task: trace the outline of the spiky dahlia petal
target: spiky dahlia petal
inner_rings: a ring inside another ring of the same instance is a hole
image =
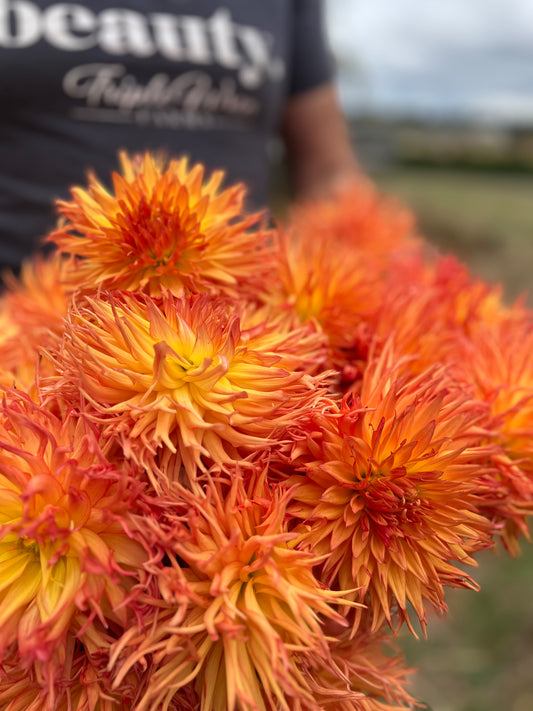
[[[290,335],[273,333],[266,323],[247,331],[241,329],[239,307],[222,299],[206,296],[192,296],[180,299],[167,293],[159,304],[151,298],[125,292],[116,292],[82,300],[72,309],[67,320],[65,341],[58,357],[64,389],[72,391],[75,400],[79,388],[92,405],[108,436],[121,439],[128,455],[137,459],[153,473],[157,468],[157,458],[169,477],[183,465],[190,479],[195,480],[197,469],[204,470],[212,461],[220,463],[239,459],[269,446],[272,433],[313,401],[319,382],[297,368],[298,363],[306,363],[305,353],[299,354],[300,338],[305,342],[322,342],[320,334],[302,328]]]
[[[502,451],[494,460],[496,470],[487,478],[488,490],[482,510],[494,521],[495,526],[508,550],[513,553],[518,553],[518,539],[523,535],[529,538],[528,519],[533,513],[533,342],[531,318],[526,315],[523,319],[510,318],[478,325],[474,332],[460,343],[457,372],[467,385],[473,388],[475,395],[490,408],[492,439],[499,444]]]
[[[114,192],[110,193],[91,175],[88,190],[73,188],[71,202],[58,202],[59,209],[67,222],[48,238],[64,253],[72,254],[73,260],[68,276],[73,285],[90,290],[97,287],[142,290],[158,295],[162,286],[179,295],[186,289],[197,291],[222,291],[234,295],[255,292],[271,270],[271,250],[269,246],[269,234],[258,226],[262,215],[243,215],[244,186],[239,185],[220,191],[223,172],[217,171],[204,181],[204,166],[198,165],[189,168],[187,159],[164,161],[147,154],[132,159],[123,153],[121,159],[123,175],[113,174]]]
[[[313,711],[317,709],[347,711],[406,711],[415,707],[416,703],[406,689],[408,677],[413,671],[405,667],[401,652],[391,644],[391,640],[381,633],[370,635],[368,631],[360,630],[353,640],[344,632],[338,633],[337,638],[330,643],[331,658],[328,665],[323,665],[319,659],[314,660],[306,669],[312,689],[313,703],[308,705],[304,699],[290,699],[291,711]]]
[[[473,587],[473,582],[454,562],[474,564],[471,553],[490,545],[489,523],[477,510],[477,494],[490,452],[484,445],[481,426],[486,409],[471,399],[437,368],[414,379],[396,376],[393,353],[387,348],[380,358],[370,363],[364,377],[360,397],[346,397],[340,409],[312,413],[306,447],[299,445],[294,462],[304,473],[289,478],[288,484],[295,487],[290,513],[300,520],[301,542],[325,557],[322,567],[322,580],[343,589],[359,588],[357,600],[367,601],[374,631],[391,618],[396,605],[401,619],[409,622],[407,607],[412,606],[424,629],[426,601],[439,610],[444,610],[443,585]],[[362,614],[358,609],[354,626],[356,630]]]
[[[19,280],[12,275],[6,276],[6,289],[0,300],[0,367],[4,374],[0,376],[0,383],[6,386],[15,384],[17,388],[34,393],[36,377],[54,372],[50,362],[42,357],[42,350],[54,346],[62,336],[63,322],[70,299],[68,288],[63,282],[65,271],[65,261],[58,254],[46,258],[38,256],[23,263]]]
[[[73,414],[67,414],[63,421],[19,392],[7,391],[4,396],[0,411],[0,638],[0,654],[16,643],[21,660],[25,665],[35,659],[46,660],[62,645],[69,629],[81,630],[94,616],[103,619],[106,615],[118,624],[126,623],[126,610],[117,608],[125,600],[131,585],[129,579],[145,560],[143,547],[129,536],[126,520],[138,489],[126,467],[121,472],[108,462],[99,449],[95,432],[83,419]]]
[[[200,709],[214,711],[289,708],[285,698],[299,696],[313,701],[298,660],[328,656],[328,647],[321,620],[330,618],[342,625],[343,619],[332,609],[342,598],[321,585],[313,575],[314,555],[293,548],[295,535],[287,532],[284,522],[288,495],[270,494],[265,478],[261,476],[247,491],[241,478],[235,474],[232,485],[221,480],[210,480],[204,495],[175,488],[175,500],[161,526],[159,540],[163,541],[170,566],[154,570],[165,605],[155,616],[145,631],[134,631],[117,644],[117,661],[127,670],[142,660],[152,665],[151,685],[139,707],[139,711],[162,706],[179,695],[181,689],[193,684],[200,698]]]
[[[52,686],[47,681],[48,673],[43,675],[41,663],[37,661],[33,666],[25,669],[13,658],[4,661],[2,678],[0,678],[0,707],[5,711],[130,711],[149,682],[147,674],[130,672],[117,689],[112,689],[112,674],[106,669],[107,657],[103,649],[92,655],[75,637],[69,637],[67,644],[68,652],[63,665],[56,670]]]
[[[269,289],[261,298],[270,309],[269,318],[278,319],[283,316],[289,324],[314,323],[323,331],[327,344],[327,367],[334,367],[341,363],[347,349],[351,348],[356,333],[378,308],[383,298],[382,264],[363,260],[353,246],[342,243],[332,248],[326,234],[313,235],[312,240],[306,231],[279,235],[278,262],[275,281],[266,285]]]

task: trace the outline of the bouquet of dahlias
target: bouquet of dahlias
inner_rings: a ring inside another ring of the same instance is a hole
[[[399,628],[426,633],[426,611],[446,612],[445,587],[477,588],[464,566],[475,565],[475,553],[499,543],[515,554],[533,508],[533,315],[520,303],[505,307],[499,290],[473,278],[458,262],[435,255],[416,233],[410,213],[382,195],[363,177],[337,198],[297,207],[281,228],[270,229],[264,215],[244,212],[244,186],[224,187],[220,171],[206,178],[202,166],[189,167],[186,160],[163,161],[147,156],[123,159],[110,192],[92,176],[87,189],[73,188],[71,201],[59,202],[60,225],[47,239],[58,247],[52,257],[25,264],[20,279],[8,278],[1,303],[0,382],[0,711],[389,711],[417,707],[405,688],[408,672],[393,640]]]

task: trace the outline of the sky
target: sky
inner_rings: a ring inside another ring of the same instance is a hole
[[[338,61],[341,98],[347,114],[369,109],[377,111],[441,116],[461,115],[491,122],[533,123],[533,0],[325,0],[330,41]]]

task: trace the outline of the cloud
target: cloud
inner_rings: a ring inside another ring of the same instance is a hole
[[[451,0],[442,3],[431,0],[370,0],[326,0],[332,46],[340,61],[340,81],[343,99],[348,109],[371,107],[386,110],[463,113],[501,111],[501,103],[505,96],[513,97],[512,103],[521,116],[529,113],[533,94],[533,2],[526,0]]]

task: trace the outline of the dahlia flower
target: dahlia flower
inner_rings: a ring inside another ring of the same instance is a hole
[[[8,274],[5,278],[5,291],[0,299],[0,369],[4,372],[0,376],[0,383],[7,386],[14,385],[18,388],[28,392],[35,386],[36,368],[41,376],[53,373],[52,365],[42,356],[42,349],[53,347],[61,338],[64,316],[67,311],[69,300],[67,289],[63,282],[65,262],[57,254],[47,258],[39,256],[25,262],[22,266],[20,279]]]
[[[486,324],[484,328],[478,327],[469,339],[465,339],[459,346],[457,371],[467,385],[472,387],[477,398],[489,406],[492,440],[500,445],[502,453],[493,458],[495,470],[487,480],[489,487],[483,506],[484,512],[494,521],[496,533],[500,532],[504,545],[512,554],[519,553],[518,540],[521,534],[529,538],[528,518],[533,512],[533,337],[531,316],[519,323],[515,319]]]
[[[83,635],[93,619],[108,620],[120,625],[125,624],[129,616],[124,604],[137,571],[147,558],[141,545],[131,538],[128,529],[128,516],[139,490],[127,468],[119,470],[107,462],[100,451],[95,430],[73,412],[59,418],[21,393],[6,390],[0,410],[0,600],[0,657],[16,644],[19,663],[24,667],[36,660],[43,662],[51,658],[64,644],[69,630]]]
[[[365,258],[371,260],[377,258],[384,262],[390,260],[392,255],[399,251],[420,249],[424,244],[416,235],[414,215],[411,211],[394,198],[382,195],[366,176],[361,175],[333,198],[305,202],[293,208],[290,214],[290,224],[293,229],[301,234],[303,238],[307,235],[309,244],[316,239],[334,246],[345,243],[365,254]]]
[[[326,235],[313,235],[311,240],[308,234],[293,231],[289,234],[280,233],[278,239],[278,261],[275,279],[268,283],[268,290],[261,297],[265,305],[265,318],[276,320],[284,318],[288,328],[307,323],[315,323],[327,339],[327,360],[323,367],[335,368],[344,361],[360,330],[379,308],[383,298],[383,284],[381,265],[378,261],[363,260],[352,245],[341,243],[332,248],[331,242],[325,239]]]
[[[178,479],[183,466],[190,480],[212,463],[237,461],[271,445],[273,431],[289,422],[315,398],[319,381],[296,369],[299,362],[305,364],[307,355],[299,352],[299,337],[310,346],[322,343],[321,335],[303,327],[289,336],[283,332],[276,336],[266,323],[246,331],[241,330],[238,304],[206,295],[178,298],[168,293],[159,304],[149,297],[127,292],[115,292],[87,298],[72,308],[67,319],[64,344],[57,358],[57,368],[62,371],[62,393],[75,401],[80,391],[93,408],[106,436],[120,439],[128,456],[132,456],[153,474],[162,471],[166,480]],[[157,477],[151,477],[157,487]]]
[[[331,659],[328,665],[312,664],[307,669],[315,705],[308,706],[304,699],[291,699],[291,711],[307,711],[314,708],[344,711],[395,711],[411,709],[417,704],[406,690],[407,678],[413,671],[404,667],[402,655],[397,648],[392,647],[390,639],[381,633],[372,635],[360,629],[354,639],[349,640],[344,632],[330,644]]]
[[[410,603],[425,631],[425,601],[441,612],[445,610],[443,586],[476,587],[470,577],[452,563],[475,564],[470,554],[491,544],[488,523],[476,508],[478,490],[490,448],[482,446],[485,408],[458,388],[438,366],[416,377],[398,376],[392,351],[388,346],[379,357],[370,361],[362,381],[360,396],[347,395],[340,408],[332,405],[329,411],[314,411],[296,447],[292,464],[304,473],[287,479],[294,496],[289,513],[302,523],[297,528],[301,535],[300,543],[322,556],[321,579],[328,585],[343,589],[358,588],[357,600],[367,604],[374,632],[386,621],[392,623],[392,611],[396,605],[401,623],[405,620],[413,632],[407,609]],[[352,629],[356,630],[363,612],[357,608]]]
[[[0,707],[5,711],[131,711],[149,682],[149,674],[130,672],[116,689],[112,689],[112,673],[106,669],[108,658],[100,652],[94,655],[88,653],[84,645],[72,637],[68,637],[67,645],[66,664],[56,674],[53,686],[49,685],[40,673],[41,662],[37,661],[27,670],[13,657],[3,661],[2,668],[3,673],[0,679]]]
[[[383,282],[381,287],[382,299],[380,305],[366,320],[366,331],[355,332],[356,344],[360,352],[367,352],[371,340],[375,352],[393,338],[398,355],[413,356],[403,363],[410,373],[419,373],[437,363],[445,364],[455,369],[462,358],[457,354],[463,349],[460,342],[488,324],[501,322],[512,323],[523,321],[525,310],[518,304],[509,309],[502,304],[501,290],[472,277],[464,267],[452,258],[440,258],[430,263],[422,261],[407,273],[393,271]]]
[[[513,553],[533,511],[533,342],[530,313],[521,302],[506,308],[500,290],[472,277],[456,260],[437,258],[416,234],[412,213],[381,194],[362,176],[336,198],[294,208],[286,232],[265,230],[262,214],[245,214],[243,185],[224,188],[221,170],[206,177],[202,166],[179,160],[123,155],[110,192],[92,175],[87,189],[72,188],[72,200],[59,202],[60,224],[47,240],[58,248],[57,255],[25,265],[20,280],[8,276],[0,308],[0,711],[404,711],[416,704],[405,689],[408,670],[390,641],[404,622],[415,635],[415,616],[425,634],[427,608],[445,612],[445,586],[477,588],[463,567],[499,536]]]
[[[267,277],[271,270],[269,241],[270,235],[258,226],[262,215],[243,215],[244,187],[240,184],[221,191],[224,172],[216,171],[204,182],[204,167],[199,165],[189,168],[187,158],[166,163],[149,155],[132,159],[121,154],[122,174],[113,173],[113,193],[109,193],[94,175],[90,177],[88,190],[73,188],[71,202],[59,201],[58,208],[66,221],[47,238],[63,252],[73,256],[69,278],[73,285],[90,290],[94,288],[141,290],[157,295],[162,286],[179,295],[186,289],[197,291],[223,291],[234,296],[257,291],[256,283]]]
[[[156,537],[164,548],[168,566],[154,568],[163,602],[153,604],[152,615],[142,627],[129,630],[117,644],[114,661],[121,669],[115,680],[120,683],[123,675],[140,663],[151,668],[151,683],[137,709],[141,711],[165,707],[193,683],[201,711],[251,711],[255,709],[290,709],[289,698],[302,697],[313,709],[317,708],[303,670],[305,662],[328,658],[328,641],[323,629],[323,620],[329,619],[342,627],[344,619],[332,608],[343,601],[340,595],[327,589],[316,580],[313,574],[316,556],[294,548],[296,534],[287,532],[285,510],[291,494],[270,491],[264,476],[257,477],[246,488],[237,471],[230,485],[218,478],[208,480],[205,493],[194,493],[179,487],[173,491],[175,497]]]
[[[365,363],[372,326],[379,314],[390,285],[410,271],[412,261],[419,262],[424,244],[416,235],[412,213],[393,199],[383,197],[365,176],[360,177],[333,198],[302,203],[291,211],[287,230],[288,238],[281,234],[278,252],[277,280],[269,284],[265,301],[286,312],[294,311],[301,322],[315,319],[329,339],[328,366],[337,370],[339,384],[344,390],[359,377]]]

